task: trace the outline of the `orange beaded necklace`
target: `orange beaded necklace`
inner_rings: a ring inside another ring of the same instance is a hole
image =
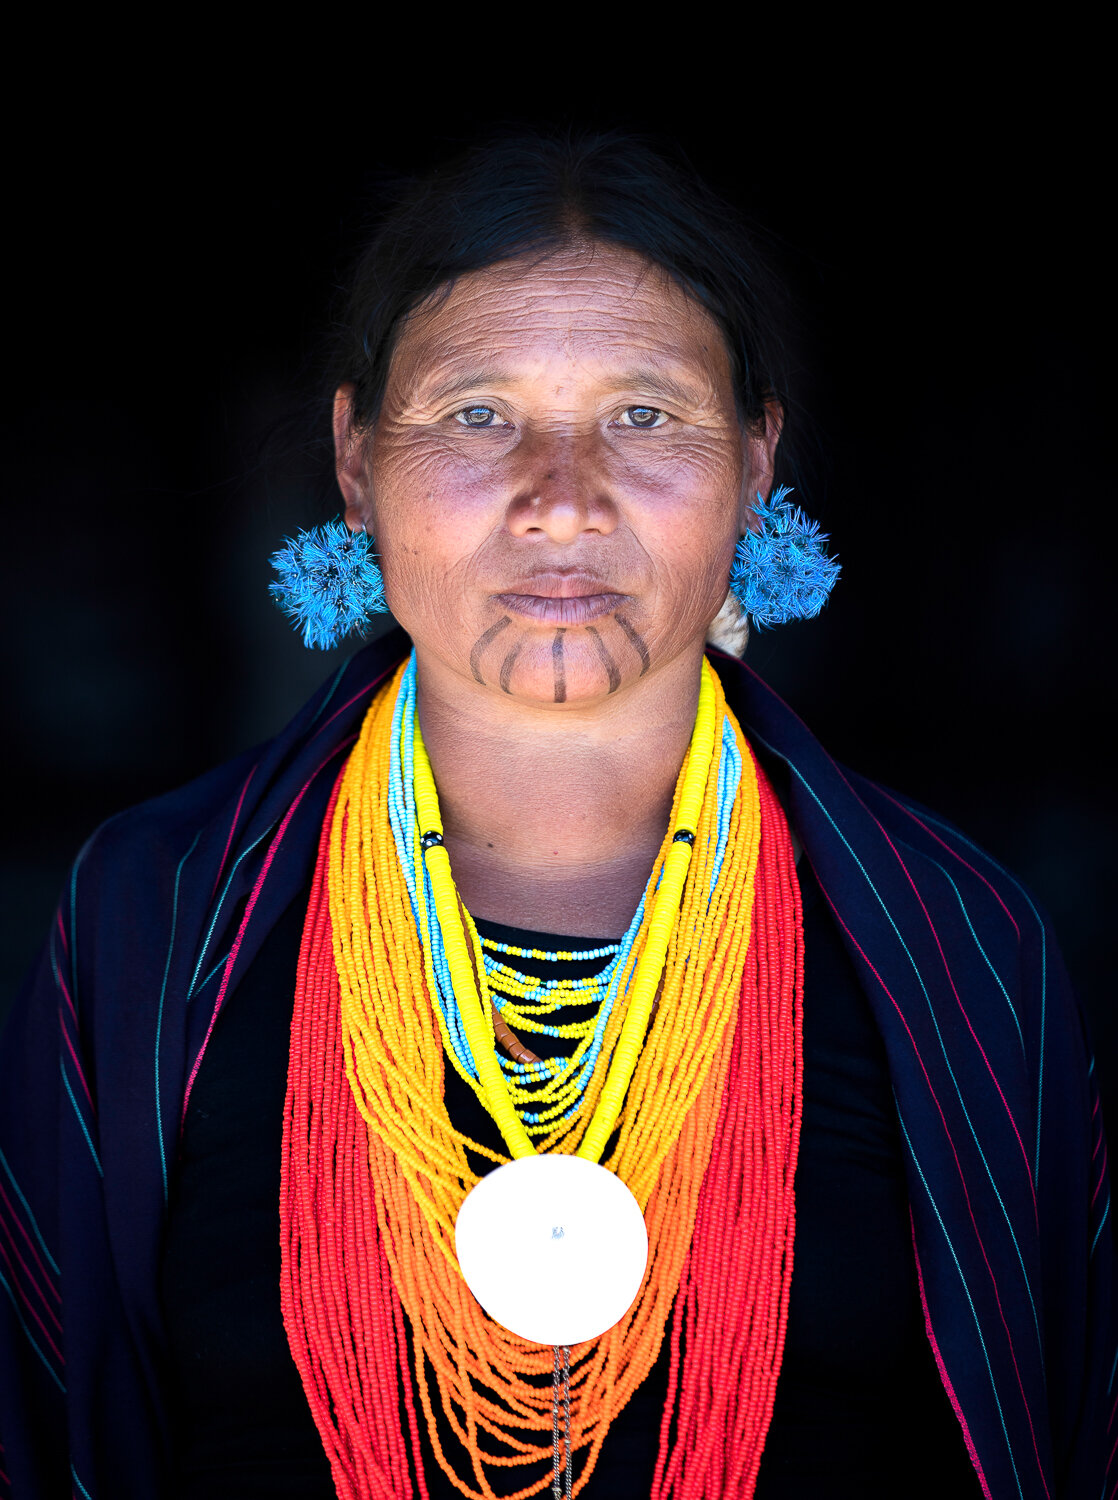
[[[387,816],[387,785],[398,675],[374,700],[325,819],[301,951],[292,1031],[281,1194],[283,1312],[291,1347],[342,1498],[425,1494],[415,1389],[436,1460],[465,1496],[494,1497],[487,1471],[516,1468],[524,1475],[519,1498],[542,1493],[551,1482],[553,1351],[518,1339],[487,1317],[464,1285],[454,1254],[453,1218],[474,1182],[464,1148],[492,1157],[453,1128],[443,1101],[444,1045],[429,988],[430,975]],[[723,862],[712,885],[710,865],[717,772],[710,775],[656,1008],[620,1114],[609,1167],[628,1185],[644,1211],[651,1252],[644,1282],[630,1312],[607,1334],[572,1351],[571,1450],[584,1453],[574,1490],[587,1484],[610,1424],[656,1362],[673,1308],[671,1378],[654,1494],[712,1496],[752,1494],[783,1348],[794,1225],[793,1185],[801,1108],[802,940],[798,891],[787,828],[778,804],[716,687],[717,723],[729,723],[745,768]],[[617,1005],[580,1115],[544,1147],[577,1152],[626,1016]],[[435,1419],[436,1405],[454,1433],[456,1453],[444,1451]],[[415,1378],[413,1387],[402,1313],[410,1326]],[[668,850],[664,848],[649,883],[654,891]]]

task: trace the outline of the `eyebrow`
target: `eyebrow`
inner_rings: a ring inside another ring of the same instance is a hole
[[[697,388],[666,373],[650,367],[635,367],[622,372],[613,382],[620,387],[644,391],[686,406],[702,406],[707,399]],[[423,393],[422,404],[428,406],[450,399],[465,391],[486,388],[496,390],[516,385],[516,377],[496,369],[473,369],[440,382]]]
[[[675,378],[666,372],[647,367],[637,367],[624,372],[617,383],[630,388],[645,390],[665,397],[682,405],[701,406],[707,398],[695,387]]]
[[[422,405],[432,405],[453,397],[465,391],[481,387],[496,389],[509,386],[514,383],[513,379],[497,370],[470,370],[461,375],[449,378],[439,383],[423,393]]]

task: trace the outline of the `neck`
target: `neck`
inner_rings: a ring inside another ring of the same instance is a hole
[[[458,891],[471,914],[509,925],[580,937],[617,938],[628,928],[666,831],[675,786],[694,725],[702,656],[702,644],[609,698],[586,705],[524,704],[469,682],[417,648],[419,720],[438,789],[445,838]]]

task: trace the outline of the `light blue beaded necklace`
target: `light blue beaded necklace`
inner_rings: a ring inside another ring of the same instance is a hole
[[[500,1013],[509,1002],[501,983],[517,991],[517,1007],[533,1017],[527,1029],[556,1036],[558,1030],[543,1019],[561,1006],[600,1003],[589,1043],[576,1048],[573,1057],[547,1057],[536,1063],[519,1063],[495,1050],[506,1077],[520,1089],[545,1085],[564,1074],[572,1077],[576,1102],[565,1110],[519,1111],[526,1127],[540,1134],[577,1113],[601,1052],[604,1034],[644,916],[646,891],[624,936],[617,942],[580,950],[528,950],[487,938],[480,940],[480,951],[494,1008]],[[418,931],[428,935],[429,955],[436,993],[433,998],[441,1013],[449,1045],[461,1070],[475,1082],[479,1077],[455,994],[432,891],[424,863],[413,856],[419,831],[415,807],[413,754],[416,707],[416,658],[413,650],[403,675],[393,717],[389,785],[389,819]],[[713,892],[723,862],[733,807],[741,779],[741,757],[728,720],[723,721],[717,786],[717,838],[711,886]],[[580,980],[544,979],[522,973],[510,960],[529,957],[557,963],[584,963],[604,958],[608,961],[598,973]]]

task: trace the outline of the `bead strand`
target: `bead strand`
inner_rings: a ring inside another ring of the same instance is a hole
[[[399,844],[392,799],[393,721],[401,675],[374,700],[326,821],[300,958],[285,1122],[281,1211],[282,1299],[292,1349],[343,1500],[426,1495],[414,1422],[425,1421],[436,1461],[464,1496],[492,1500],[487,1473],[509,1466],[525,1476],[518,1500],[545,1493],[551,1478],[551,1351],[522,1343],[488,1319],[463,1286],[453,1252],[453,1216],[475,1181],[465,1150],[491,1156],[451,1126],[442,1093],[445,1062],[460,1067],[461,1023],[439,1007],[428,901],[417,829]],[[782,817],[716,687],[722,753],[704,788],[691,858],[665,948],[660,992],[617,1120],[611,1166],[643,1205],[651,1250],[644,1286],[621,1324],[571,1355],[571,1450],[579,1460],[575,1491],[585,1488],[611,1423],[651,1370],[672,1313],[673,1381],[654,1489],[657,1500],[747,1493],[772,1411],[791,1265],[795,1152],[798,1139],[801,944],[794,870]],[[616,1002],[601,1025],[599,1057],[574,1116],[539,1141],[547,1149],[578,1146],[633,1004],[636,971],[650,940],[651,910],[616,967]],[[682,777],[664,846],[649,881],[649,908],[665,881],[679,819]],[[742,761],[740,791],[724,819],[727,726]],[[483,972],[482,950],[457,913],[464,948]],[[410,1323],[415,1370],[408,1369],[401,1317]],[[394,1402],[402,1393],[407,1440]]]

